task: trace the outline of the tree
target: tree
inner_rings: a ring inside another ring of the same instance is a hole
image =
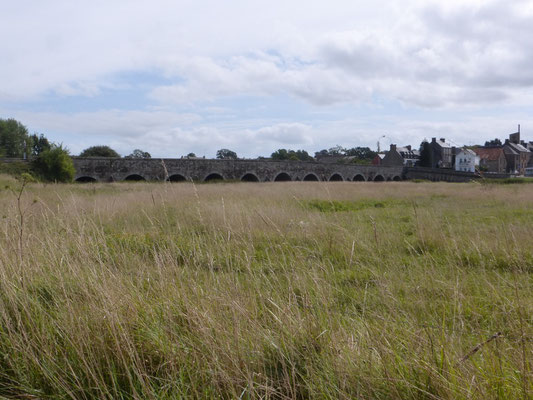
[[[135,149],[130,155],[125,158],[148,159],[152,158],[151,157],[150,153],[146,152],[143,151],[139,149]]]
[[[54,145],[49,149],[42,151],[33,162],[33,169],[35,172],[41,179],[49,181],[66,182],[71,182],[75,175],[75,170],[73,162],[69,154],[68,150],[59,145]]]
[[[334,156],[344,155],[345,150],[342,146],[338,145],[328,149],[328,154]]]
[[[429,143],[425,140],[421,143],[420,148],[420,153],[419,166],[424,167],[431,167],[431,147]]]
[[[30,154],[33,156],[37,156],[43,152],[44,151],[49,150],[51,149],[51,145],[47,138],[42,134],[41,133],[38,137],[37,133],[29,136],[29,140]]]
[[[120,156],[116,151],[112,149],[108,146],[102,145],[98,146],[92,146],[86,149],[80,153],[80,157],[100,157],[115,158],[119,158]]]
[[[353,147],[355,148],[346,149],[345,148],[344,153],[346,156],[350,156],[354,157],[359,160],[372,160],[377,154],[377,152],[375,152],[368,147]]]
[[[344,155],[345,150],[342,146],[338,145],[328,149],[324,149],[314,153],[316,158],[327,156],[337,156]]]
[[[378,153],[374,151],[367,147],[353,147],[355,148],[345,149],[343,153],[347,156],[354,157],[351,161],[352,163],[363,164],[370,164],[377,154]]]
[[[491,147],[495,147],[502,146],[502,143],[500,139],[496,138],[490,141],[486,141],[484,146]]]
[[[296,150],[298,151],[283,149],[279,149],[270,155],[273,160],[287,160],[304,161],[308,161],[315,160],[304,150]]]
[[[323,157],[324,156],[328,156],[329,154],[328,155],[328,150],[326,149],[322,149],[322,150],[315,152],[315,158]]]
[[[26,127],[14,119],[8,119],[6,120],[0,119],[0,157],[17,158],[22,158],[27,151],[29,142],[28,137],[28,131]]]
[[[271,154],[271,158],[274,160],[287,160],[289,157],[288,150],[286,149],[278,149],[278,150],[274,152]]]
[[[196,154],[192,152],[190,153],[188,153],[186,157],[189,158],[196,158]]]
[[[230,159],[234,160],[238,159],[237,153],[228,149],[221,149],[217,151],[216,156],[217,159],[221,159],[230,160]]]
[[[303,150],[297,150],[295,153],[299,161],[313,161],[314,159],[313,157],[309,155],[307,151]]]

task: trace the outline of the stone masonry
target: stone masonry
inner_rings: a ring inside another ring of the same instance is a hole
[[[76,170],[75,180],[82,182],[98,181],[105,182],[133,180],[162,181],[166,180],[175,181],[189,180],[198,181],[221,180],[250,181],[262,182],[273,181],[401,181],[404,177],[403,167],[348,164],[330,164],[315,162],[281,161],[263,160],[224,160],[202,159],[137,159],[115,158],[85,158],[73,157]]]

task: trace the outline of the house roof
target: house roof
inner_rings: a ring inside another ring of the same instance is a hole
[[[436,142],[435,143],[444,148],[451,148],[452,146],[448,143],[444,141],[440,140],[436,140]]]
[[[506,142],[504,146],[505,147],[507,147],[517,154],[523,152],[529,152],[529,150],[520,144],[518,144],[510,142]]]
[[[416,156],[415,157],[419,155],[419,151],[417,150],[410,149],[407,147],[397,147],[396,149],[403,157],[414,156]]]
[[[463,153],[473,155],[475,156],[476,154],[473,150],[466,148],[462,148],[458,150],[457,154]]]
[[[499,159],[503,153],[503,148],[501,147],[478,147],[473,150],[482,160],[494,161]]]

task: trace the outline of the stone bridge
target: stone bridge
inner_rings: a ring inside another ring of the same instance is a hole
[[[222,180],[257,182],[280,181],[401,181],[404,177],[404,170],[402,166],[397,167],[350,164],[333,164],[314,162],[259,160],[224,160],[202,159],[138,159],[116,158],[85,158],[73,157],[74,164],[76,171],[75,180],[79,182],[87,182],[138,181],[142,180],[153,181],[199,181]]]

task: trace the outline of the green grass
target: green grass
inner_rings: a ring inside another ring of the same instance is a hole
[[[394,200],[390,199],[381,201],[369,199],[362,199],[364,200],[352,201],[322,200],[310,200],[305,202],[305,206],[313,210],[317,210],[321,212],[351,212],[371,208],[386,208],[401,206],[405,206],[405,201]]]
[[[298,399],[317,398],[352,399],[524,399],[533,396],[533,241],[533,185],[431,184],[402,183],[339,183],[180,185],[157,183],[69,185],[32,184],[24,191],[21,206],[25,213],[21,240],[16,199],[11,191],[0,191],[0,298],[0,396],[10,398],[117,399],[235,398]],[[501,336],[483,345],[492,336],[501,331]],[[16,181],[0,177],[16,188]],[[463,360],[479,344],[479,350]]]
[[[505,185],[510,184],[526,184],[533,183],[533,178],[525,177],[517,177],[515,178],[493,179],[487,179],[481,180],[482,183],[487,184],[501,184]]]

